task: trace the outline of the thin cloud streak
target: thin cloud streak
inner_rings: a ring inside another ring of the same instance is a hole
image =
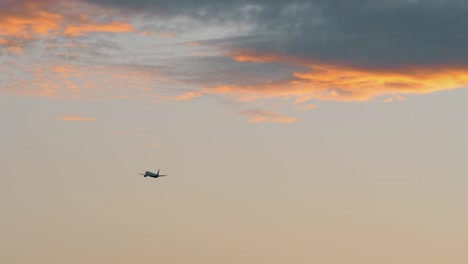
[[[145,145],[145,147],[151,149],[155,149],[160,148],[160,140],[156,140],[152,142]]]
[[[64,121],[81,122],[92,122],[97,121],[97,118],[83,117],[75,115],[65,115],[58,117],[58,120]]]
[[[175,100],[179,101],[192,100],[192,99],[200,97],[204,95],[203,92],[193,91],[189,92],[187,92],[178,96],[174,97]]]
[[[296,122],[297,120],[296,118],[292,117],[285,116],[278,113],[273,112],[265,110],[257,109],[253,109],[249,110],[241,111],[236,112],[240,115],[247,116],[248,118],[248,122],[251,123],[261,123],[265,122],[272,123],[279,123],[288,124]]]
[[[134,27],[127,23],[117,22],[113,22],[108,24],[87,24],[76,26],[67,26],[63,32],[67,36],[77,36],[89,33],[127,33],[136,31]]]
[[[317,108],[317,106],[312,104],[307,104],[303,106],[302,109],[303,110],[309,110]]]

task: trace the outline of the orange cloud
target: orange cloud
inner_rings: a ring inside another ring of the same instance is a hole
[[[232,96],[240,98],[249,98],[253,100],[267,97],[295,97],[295,104],[306,103],[309,99],[340,101],[367,101],[382,96],[391,96],[386,102],[404,100],[403,94],[425,94],[440,91],[460,88],[468,85],[468,69],[439,65],[428,67],[405,66],[399,69],[380,70],[366,69],[359,69],[337,65],[311,62],[293,58],[274,55],[267,55],[248,53],[242,54],[236,53],[230,57],[235,61],[261,63],[273,61],[302,66],[308,70],[301,72],[296,72],[291,76],[290,80],[276,83],[265,79],[261,84],[242,86],[220,86],[203,89],[204,93],[222,94],[226,93]]]
[[[240,62],[257,62],[255,63],[264,62],[269,62],[274,61],[279,59],[278,56],[273,55],[269,54],[263,55],[256,55],[249,53],[244,53],[237,52],[233,53],[230,53],[229,56],[234,60]]]
[[[203,96],[203,92],[191,91],[175,97],[175,98],[173,99],[182,101],[185,100],[190,100],[198,97]]]
[[[77,36],[89,33],[107,32],[108,33],[126,33],[135,31],[132,25],[127,23],[117,22],[106,24],[84,24],[76,26],[67,26],[64,31],[64,34],[68,36]]]
[[[103,10],[100,7],[80,1],[62,0],[46,0],[42,1],[28,0],[11,1],[7,0],[0,12],[0,45],[5,45],[5,39],[13,39],[30,40],[51,35],[67,36],[72,37],[86,34],[103,32],[116,33],[131,32],[135,31],[134,27],[128,23],[117,21],[106,23],[97,20],[93,17],[97,17],[105,12],[108,17],[112,16],[112,10]]]
[[[62,121],[75,121],[80,122],[85,121],[83,122],[94,121],[98,120],[95,118],[82,117],[74,115],[70,116],[67,116],[65,115],[58,118],[58,119]]]
[[[46,36],[51,32],[56,31],[59,29],[63,19],[62,15],[49,12],[43,9],[45,4],[37,1],[18,1],[17,5],[20,5],[21,12],[17,11],[17,9],[0,11],[0,35],[25,39],[31,39],[35,35],[41,35]],[[43,1],[48,3],[49,1]]]
[[[300,90],[304,90],[321,91],[317,98],[323,100],[354,101],[366,101],[382,95],[394,95],[397,100],[401,99],[401,94],[425,94],[434,92],[459,88],[468,84],[468,69],[441,68],[414,68],[402,69],[398,72],[378,72],[370,70],[352,69],[338,66],[318,65],[309,65],[310,72],[298,72],[293,75],[298,78],[290,83]]]
[[[276,123],[293,123],[297,121],[295,118],[291,117],[284,116],[278,113],[268,111],[264,110],[256,109],[257,110],[253,110],[239,111],[238,114],[243,115],[248,117],[248,122],[251,123],[259,123],[263,122]]]

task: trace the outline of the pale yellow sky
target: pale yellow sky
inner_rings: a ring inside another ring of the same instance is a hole
[[[192,104],[160,104],[151,109],[140,106],[138,101],[89,102],[23,98],[12,96],[1,96],[2,133],[2,174],[0,187],[2,226],[1,256],[6,263],[150,263],[159,262],[182,263],[315,263],[462,263],[467,256],[466,249],[468,236],[464,166],[466,152],[465,125],[460,109],[464,107],[464,91],[417,98],[398,104],[363,105],[359,104],[329,105],[330,110],[303,117],[303,122],[291,125],[246,123],[242,118],[234,118],[227,112],[211,112],[217,103],[202,101]],[[98,120],[91,122],[59,121],[54,113],[67,108],[93,112]],[[144,178],[136,173],[159,169],[171,176],[159,179]],[[442,110],[430,107],[436,102],[449,106]],[[157,141],[160,145],[151,149],[146,146]],[[124,135],[114,135],[118,129],[127,131]]]

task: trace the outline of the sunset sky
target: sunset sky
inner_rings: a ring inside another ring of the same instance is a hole
[[[0,0],[0,235],[0,263],[26,264],[141,263],[346,264],[464,264],[468,259],[468,181],[467,172],[468,144],[468,2],[455,0],[241,0],[170,0]],[[170,177],[150,180],[136,173],[159,170]]]

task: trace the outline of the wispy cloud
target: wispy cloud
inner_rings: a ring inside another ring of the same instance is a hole
[[[82,35],[88,33],[96,33],[100,32],[113,33],[126,33],[135,31],[135,28],[131,25],[127,23],[117,22],[113,22],[106,24],[83,24],[78,26],[74,26],[70,25],[66,27],[64,31],[63,31],[66,36],[77,36]]]
[[[59,117],[56,119],[63,121],[81,122],[84,122],[97,121],[97,118],[85,117],[83,117],[75,115],[64,115]]]
[[[156,140],[154,141],[153,141],[145,145],[146,148],[155,149],[160,147],[160,140]]]
[[[147,133],[149,130],[149,128],[143,127],[139,127],[135,128],[135,131],[139,133]]]
[[[303,106],[302,105],[302,110],[308,110],[317,108],[317,106],[313,104],[307,104]]]
[[[248,122],[253,123],[260,123],[264,122],[273,123],[287,123],[285,124],[293,123],[297,121],[296,118],[292,117],[285,116],[278,113],[273,112],[259,109],[250,109],[252,110],[238,111],[237,113],[248,117]]]
[[[128,98],[144,98],[148,100],[151,98],[163,98],[158,93],[158,89],[151,89],[156,85],[171,85],[171,81],[164,77],[160,76],[156,68],[131,65],[83,65],[66,62],[62,63],[50,63],[31,60],[24,60],[19,59],[15,63],[16,68],[10,67],[4,69],[5,76],[0,76],[0,80],[5,86],[0,88],[2,90],[27,96],[61,98],[93,100],[105,99]],[[20,69],[23,78],[10,78],[17,74]]]
[[[118,10],[103,8],[93,4],[89,4],[84,1],[64,0],[46,0],[42,1],[28,0],[2,0],[0,4],[1,8],[0,13],[0,46],[7,46],[11,54],[22,55],[25,48],[32,49],[35,47],[32,43],[41,43],[36,40],[42,40],[44,43],[71,42],[73,38],[83,37],[85,35],[93,33],[126,33],[139,31],[124,16],[119,14]]]
[[[203,92],[195,91],[190,91],[192,92],[187,92],[178,96],[175,96],[174,99],[180,101],[189,100],[203,96]]]
[[[176,34],[172,32],[166,31],[162,31],[154,32],[146,30],[143,30],[140,34],[143,36],[155,36],[163,38],[175,38],[176,36]]]

